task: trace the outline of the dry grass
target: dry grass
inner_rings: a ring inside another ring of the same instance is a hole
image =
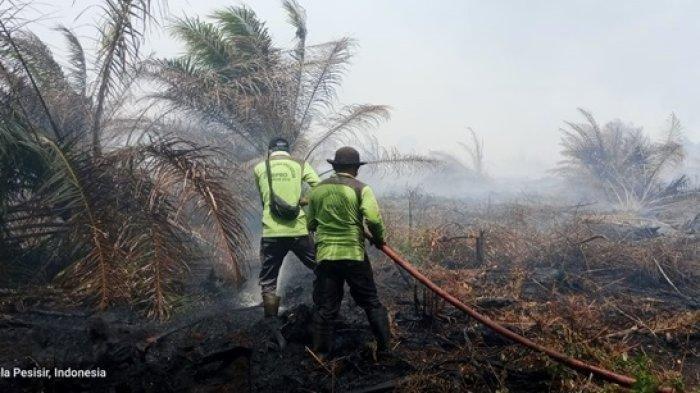
[[[552,206],[511,204],[469,211],[467,206],[453,201],[440,201],[425,208],[412,229],[409,242],[407,222],[402,219],[402,200],[384,201],[393,243],[436,282],[467,303],[479,305],[486,299],[507,299],[505,306],[492,307],[486,304],[481,311],[531,339],[562,352],[616,371],[637,377],[641,384],[634,389],[641,391],[658,383],[674,386],[697,387],[700,380],[697,344],[700,320],[696,299],[700,293],[700,264],[697,238],[685,235],[639,238],[620,236],[619,220],[612,216]],[[493,361],[493,349],[507,367],[490,372],[495,382],[507,379],[498,375],[523,369],[548,371],[553,377],[549,386],[552,391],[600,392],[615,388],[590,382],[586,377],[565,370],[544,357],[511,345],[492,347],[478,333],[471,349],[464,345],[441,357],[425,360],[429,364],[444,361],[444,357],[469,359],[480,364],[482,374]],[[404,384],[405,391],[438,390],[460,379],[453,373],[446,379],[429,367],[425,371],[415,375]],[[485,263],[479,264],[475,257],[473,237],[481,230],[485,232]],[[422,309],[447,322],[447,329],[454,325],[444,305],[433,305]],[[459,382],[464,389],[479,381],[472,379]],[[616,224],[616,234],[605,233],[605,227]],[[492,382],[488,387],[492,390],[508,385]],[[429,306],[434,299],[418,297]],[[480,332],[478,328],[468,325],[466,330]]]

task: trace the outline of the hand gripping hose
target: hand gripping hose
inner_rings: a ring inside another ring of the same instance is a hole
[[[428,288],[460,310],[498,334],[531,349],[545,354],[556,361],[574,370],[588,374],[593,374],[607,381],[612,382],[630,389],[636,382],[634,378],[616,373],[606,369],[592,365],[543,346],[506,328],[498,323],[483,315],[459,300],[434,283],[419,271],[390,247],[385,244],[379,249],[386,255]],[[656,392],[665,393],[673,393],[674,389],[666,387],[659,387]]]

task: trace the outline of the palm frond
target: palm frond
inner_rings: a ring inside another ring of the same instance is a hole
[[[390,116],[389,107],[382,105],[372,105],[366,104],[364,105],[353,105],[345,107],[332,121],[330,128],[318,137],[316,139],[306,153],[305,160],[308,160],[315,150],[320,146],[339,136],[346,134],[353,134],[371,127],[375,126],[381,122],[388,120]]]
[[[59,206],[68,213],[67,221],[75,231],[77,242],[87,245],[87,251],[70,268],[76,280],[78,290],[97,298],[98,308],[104,310],[117,298],[123,296],[122,287],[122,278],[119,271],[115,266],[113,244],[109,243],[110,229],[106,228],[96,205],[106,202],[98,199],[114,196],[114,190],[109,189],[109,182],[106,182],[104,168],[98,168],[92,165],[88,158],[75,156],[67,149],[42,136],[40,143],[46,147],[46,158],[52,173],[45,181],[41,188],[50,191],[41,202],[49,206]]]
[[[133,69],[135,64],[139,62],[140,46],[143,40],[143,32],[151,18],[152,4],[151,0],[106,0],[104,7],[104,19],[100,31],[100,45],[98,53],[98,60],[99,66],[97,90],[95,97],[93,120],[91,130],[93,154],[98,155],[102,153],[100,143],[102,118],[106,99]]]
[[[648,165],[645,172],[646,182],[647,183],[642,195],[642,199],[645,199],[655,185],[657,177],[667,168],[678,166],[685,158],[685,151],[682,141],[682,126],[679,120],[673,112],[668,119],[669,126],[664,140],[654,145],[649,155]]]
[[[168,319],[176,300],[176,296],[182,286],[181,281],[188,269],[186,259],[192,256],[188,242],[176,225],[167,220],[171,209],[164,195],[160,194],[161,188],[156,179],[144,220],[136,224],[140,227],[134,232],[140,234],[132,240],[129,258],[135,262],[134,277],[132,281],[137,283],[134,298],[140,299],[140,303],[145,305],[147,316],[163,320]]]
[[[303,79],[305,63],[307,30],[306,21],[306,11],[294,0],[284,0],[283,5],[288,15],[288,19],[290,23],[295,29],[296,45],[294,49],[294,59],[296,60],[295,71],[293,76],[294,80],[294,88],[290,102],[290,107],[288,111],[291,115],[289,121],[288,129],[294,129],[296,121],[295,117],[299,111],[298,107]]]
[[[230,64],[232,54],[236,51],[225,41],[223,32],[214,24],[195,18],[184,17],[186,18],[177,19],[170,29],[173,35],[183,41],[187,49],[188,57],[185,59],[189,62],[188,69],[195,65],[209,69],[213,68],[226,67]]]
[[[209,235],[215,240],[211,243],[216,245],[216,251],[219,256],[216,260],[232,278],[235,282],[239,282],[243,279],[244,255],[247,250],[247,239],[245,227],[242,218],[245,214],[244,203],[233,196],[224,185],[225,174],[215,167],[205,164],[212,153],[189,142],[174,139],[165,141],[148,147],[149,153],[166,166],[162,169],[164,174],[173,179],[178,179],[173,185],[183,185],[179,193],[181,203],[186,204],[193,200],[195,211],[202,213],[202,228],[208,228]]]
[[[43,90],[54,90],[64,88],[66,81],[62,69],[59,64],[55,61],[51,51],[46,44],[33,33],[25,30],[19,30],[11,37],[19,52],[13,50],[12,43],[8,42],[8,36],[4,35],[0,46],[2,55],[20,61],[18,57],[18,52],[22,54],[23,60],[27,67],[27,72],[31,73],[35,79],[39,88]]]
[[[336,41],[322,45],[308,48],[318,60],[307,61],[304,67],[303,80],[303,92],[300,96],[300,107],[297,113],[299,132],[307,127],[316,111],[325,107],[329,107],[336,97],[336,89],[340,84],[345,71],[351,57],[351,51],[355,45],[354,41],[348,38],[343,38]]]
[[[170,107],[185,111],[188,115],[193,115],[200,119],[203,123],[220,125],[232,133],[236,138],[258,150],[261,145],[258,139],[251,136],[250,115],[244,107],[246,103],[240,101],[241,97],[240,92],[254,90],[255,81],[248,83],[245,78],[239,78],[236,83],[222,81],[216,71],[196,67],[189,56],[176,59],[153,61],[143,75],[158,84],[161,88],[159,92],[152,94],[151,98],[167,103]]]
[[[56,137],[61,140],[63,136],[58,126],[54,120],[40,88],[32,72],[31,67],[25,58],[11,32],[0,17],[0,29],[2,33],[2,43],[8,46],[7,52],[11,53],[17,60],[28,78],[33,92],[35,93],[45,117],[50,123],[51,129]],[[21,110],[26,114],[26,108],[20,103],[19,105]],[[33,128],[33,126],[28,122],[28,127]],[[36,134],[36,129],[31,131]]]
[[[69,52],[69,58],[71,65],[70,73],[69,74],[75,87],[82,97],[86,97],[87,85],[87,64],[84,50],[80,41],[73,31],[64,26],[60,26],[55,29],[63,34],[68,44]]]
[[[297,42],[294,52],[296,60],[303,62],[305,57],[306,39],[308,32],[306,24],[306,12],[302,6],[295,0],[284,0],[282,4],[287,13],[289,22],[295,30],[295,35]]]
[[[225,39],[231,41],[235,46],[237,56],[244,57],[266,58],[273,53],[272,40],[264,23],[260,21],[254,11],[248,7],[244,6],[237,7],[230,7],[215,11],[212,16],[217,22]]]
[[[366,167],[372,172],[376,174],[381,174],[392,173],[397,175],[416,172],[430,169],[434,169],[443,164],[442,161],[433,157],[416,153],[404,153],[393,147],[388,148],[382,145],[374,138],[369,138],[369,142],[363,143],[362,155],[367,164]]]

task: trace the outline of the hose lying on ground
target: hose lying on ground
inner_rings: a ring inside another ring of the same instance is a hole
[[[628,388],[632,387],[637,381],[632,377],[616,373],[606,369],[589,364],[577,359],[568,356],[539,344],[508,329],[466,305],[434,283],[404,259],[390,247],[385,244],[379,249],[385,254],[419,281],[439,296],[447,301],[479,322],[498,334],[526,347],[545,354],[556,361],[578,371],[589,374],[593,374],[603,379]],[[656,392],[671,393],[676,390],[666,387],[659,387]]]

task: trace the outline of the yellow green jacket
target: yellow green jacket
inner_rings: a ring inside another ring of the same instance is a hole
[[[291,157],[287,152],[277,151],[270,154],[270,168],[272,176],[272,184],[275,194],[290,204],[298,204],[302,193],[302,181],[313,187],[317,185],[319,181],[318,175],[308,163],[304,163]],[[308,235],[306,216],[303,209],[295,220],[285,221],[271,215],[270,210],[270,193],[267,176],[265,160],[254,166],[254,173],[263,208],[262,221],[263,232],[261,237],[296,237]]]
[[[348,174],[340,173],[319,183],[311,192],[309,197],[308,220],[309,230],[315,231],[316,261],[349,260],[364,261],[365,249],[363,219],[373,237],[383,241],[385,234],[385,229],[376,198],[371,188]]]

